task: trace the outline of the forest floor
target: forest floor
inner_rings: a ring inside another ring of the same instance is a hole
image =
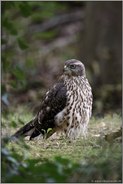
[[[102,118],[98,118],[92,117],[90,121],[88,131],[88,135],[86,139],[84,138],[80,138],[75,141],[71,142],[64,137],[55,135],[50,138],[46,140],[41,139],[37,139],[32,141],[25,140],[25,145],[29,147],[26,150],[24,145],[24,147],[20,144],[14,142],[10,142],[7,146],[8,149],[16,151],[18,154],[22,155],[26,158],[34,159],[40,159],[42,163],[46,160],[49,159],[47,160],[53,161],[55,157],[59,157],[59,156],[65,159],[68,159],[73,162],[81,164],[82,163],[86,163],[89,158],[89,162],[98,163],[96,162],[100,163],[103,161],[110,160],[113,165],[118,161],[121,156],[121,139],[117,138],[115,139],[114,133],[119,131],[118,130],[120,129],[121,125],[121,118],[119,115],[115,114],[110,114]],[[13,133],[26,122],[27,122],[31,119],[33,115],[24,107],[25,108],[19,108],[16,113],[10,113],[6,116],[7,117],[3,116],[2,121],[4,126],[3,131],[3,135],[7,135],[8,136]]]

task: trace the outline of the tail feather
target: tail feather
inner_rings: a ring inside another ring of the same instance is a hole
[[[33,120],[31,121],[18,130],[15,134],[12,135],[12,139],[14,136],[14,138],[18,138],[22,137],[31,136],[35,129],[35,120]]]
[[[31,140],[40,135],[40,133],[43,137],[44,138],[48,139],[46,138],[48,138],[55,133],[56,129],[54,128],[49,132],[47,132],[48,126],[47,128],[47,124],[38,126],[37,118],[33,119],[35,120],[32,120],[21,128],[14,134],[12,135],[10,139],[15,141],[19,139],[19,138],[23,138],[27,136],[30,136],[30,139],[28,140]]]

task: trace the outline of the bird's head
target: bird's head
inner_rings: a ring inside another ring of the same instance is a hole
[[[65,62],[64,69],[64,74],[70,76],[85,76],[86,74],[85,73],[85,69],[84,65],[81,61],[74,59],[70,59],[72,60],[68,60]]]

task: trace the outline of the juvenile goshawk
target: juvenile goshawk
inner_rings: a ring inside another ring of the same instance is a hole
[[[66,61],[64,67],[64,71],[63,75],[59,78],[58,82],[47,92],[43,101],[41,105],[40,110],[35,117],[35,118],[28,123],[17,131],[12,137],[16,138],[30,136],[30,140],[41,134],[45,137],[47,138],[53,134],[54,133],[60,131],[64,132],[66,136],[72,140],[77,138],[81,135],[86,135],[88,123],[92,113],[92,92],[91,87],[86,77],[85,69],[84,64],[80,61],[75,59],[71,59]]]

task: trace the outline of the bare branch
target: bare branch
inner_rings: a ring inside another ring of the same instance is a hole
[[[82,21],[83,20],[85,16],[85,12],[81,10],[78,11],[70,13],[67,13],[63,15],[58,16],[54,16],[56,17],[49,19],[51,20],[48,20],[43,23],[36,25],[32,25],[30,28],[30,32],[35,32],[33,33],[42,32],[48,30],[60,25],[64,24],[78,21]]]

